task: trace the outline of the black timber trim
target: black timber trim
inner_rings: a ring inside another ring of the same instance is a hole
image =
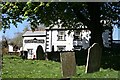
[[[46,40],[45,49],[45,53],[47,49],[47,44],[46,46],[47,42],[47,30],[46,32]]]
[[[45,48],[48,49],[50,48]]]
[[[24,37],[46,37],[46,35],[29,35],[27,36],[21,36]]]
[[[46,40],[46,43],[50,42]]]
[[[55,51],[53,52],[57,53],[60,52],[58,53],[69,52],[76,52],[73,50],[69,51]],[[47,51],[46,53],[52,53],[48,51]]]
[[[61,40],[57,39],[57,41],[66,41],[66,38],[65,40]]]
[[[48,36],[49,36],[49,34],[45,34]]]
[[[79,45],[75,45],[72,47],[84,47],[80,45]]]
[[[52,30],[51,33],[51,43],[50,48],[51,46],[51,52],[52,50]]]
[[[46,31],[53,30],[90,30],[87,28],[81,28],[77,29],[46,29]]]
[[[115,41],[120,41],[120,40],[112,40]]]
[[[46,44],[46,46],[49,46],[49,44]]]
[[[46,40],[50,38],[48,37],[46,37]]]

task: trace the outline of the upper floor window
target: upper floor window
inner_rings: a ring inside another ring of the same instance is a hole
[[[80,40],[82,35],[81,32],[76,30],[74,33],[74,40]]]
[[[75,35],[78,36],[80,36],[80,32],[79,31],[75,31]]]
[[[59,41],[64,41],[66,36],[65,33],[65,31],[58,31],[58,36],[57,34],[58,38]]]

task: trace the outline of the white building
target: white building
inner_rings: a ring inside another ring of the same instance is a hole
[[[23,49],[24,51],[28,51],[28,59],[31,59],[36,58],[37,53],[36,52],[36,51],[38,47],[38,46],[42,46],[44,52],[50,52],[55,51],[53,52],[60,51],[66,51],[81,50],[81,48],[84,48],[85,49],[89,47],[90,32],[89,30],[73,29],[70,30],[69,28],[69,30],[64,28],[58,28],[58,26],[56,26],[51,29],[47,28],[44,30],[40,31],[36,31],[32,32],[33,31],[28,31],[24,34],[23,35]],[[69,35],[68,32],[71,31],[71,32]]]
[[[120,40],[120,28],[118,28],[118,40]]]
[[[37,31],[31,32],[33,31],[28,31],[24,34],[23,35],[23,51],[28,51],[28,59],[33,59],[34,57],[35,55],[36,57],[36,51],[38,46],[41,45],[45,53],[46,39],[46,31]]]
[[[13,46],[12,45],[8,45],[8,51],[9,53],[13,52]]]
[[[18,53],[22,50],[17,49],[15,52],[14,47],[14,46],[9,44],[8,47],[8,53],[13,54],[11,53],[18,52]]]

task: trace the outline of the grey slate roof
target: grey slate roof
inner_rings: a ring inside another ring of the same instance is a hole
[[[26,31],[23,35],[23,37],[30,36],[46,36],[46,31],[33,31],[35,32],[31,31]]]

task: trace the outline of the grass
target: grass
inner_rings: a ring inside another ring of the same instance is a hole
[[[23,60],[18,57],[14,56],[13,60],[10,56],[6,56],[3,58],[3,62],[2,77],[5,78],[50,78],[54,77],[52,78],[57,77],[55,78],[61,77],[60,68],[60,63],[55,62],[53,61],[37,60]]]
[[[53,61],[39,60],[22,60],[21,58],[17,56],[12,56],[6,55],[4,56],[3,57],[3,61],[2,74],[2,78],[62,78],[61,69],[61,64],[58,62]],[[112,69],[102,69],[101,67],[100,71],[93,73],[85,74],[85,66],[77,66],[77,70],[75,71],[77,71],[75,76],[72,76],[72,78],[118,78],[118,72],[120,71],[116,71]]]

